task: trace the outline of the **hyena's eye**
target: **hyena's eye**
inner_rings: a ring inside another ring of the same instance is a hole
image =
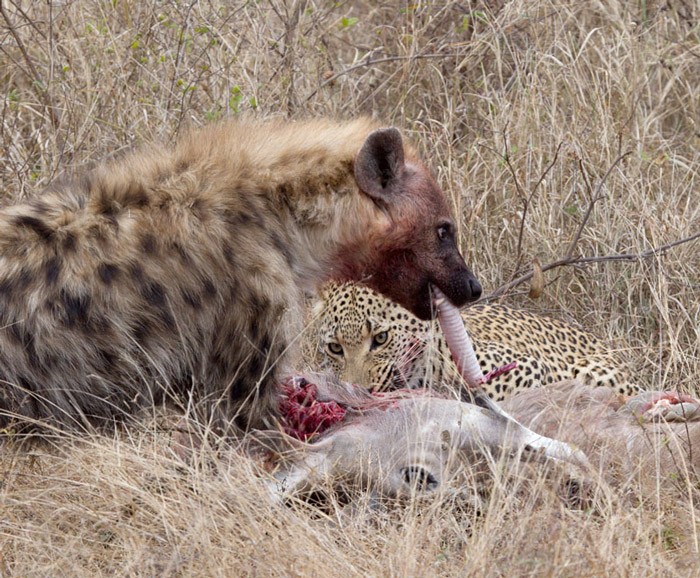
[[[371,349],[375,349],[380,346],[384,345],[388,339],[388,331],[381,331],[374,335],[372,341]]]
[[[453,236],[452,225],[449,223],[445,223],[437,227],[437,234],[440,241],[444,241],[452,238]]]
[[[343,348],[339,343],[335,342],[330,342],[327,344],[327,348],[330,353],[334,355],[342,355],[343,353]]]

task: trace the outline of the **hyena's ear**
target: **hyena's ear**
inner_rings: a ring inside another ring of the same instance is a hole
[[[404,166],[404,151],[401,133],[395,128],[384,128],[372,132],[367,138],[358,154],[355,162],[354,173],[356,181],[361,190],[376,200],[390,201],[392,196],[399,190],[400,177]]]

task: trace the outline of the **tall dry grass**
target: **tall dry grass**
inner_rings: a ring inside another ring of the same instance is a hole
[[[458,214],[462,248],[489,292],[531,270],[534,259],[545,265],[562,258],[644,253],[700,232],[700,8],[691,1],[607,0],[588,2],[529,0],[426,3],[297,0],[178,2],[98,1],[30,2],[3,0],[0,20],[1,184],[8,201],[36,192],[54,178],[145,141],[173,139],[184,125],[202,124],[224,116],[374,115],[405,127],[429,159]],[[220,471],[177,463],[167,452],[167,437],[154,425],[117,437],[71,440],[25,449],[6,442],[0,456],[0,576],[195,575],[373,576],[474,575],[696,575],[697,571],[696,485],[659,486],[655,495],[617,495],[596,510],[567,509],[537,471],[520,491],[496,475],[495,488],[480,517],[456,507],[446,498],[380,512],[313,514],[304,509],[271,506],[249,460],[234,456],[220,462]],[[573,320],[603,336],[630,358],[641,385],[696,391],[700,375],[700,240],[655,255],[547,270],[543,294],[537,301],[527,300],[527,283],[515,287],[504,297],[508,302]]]

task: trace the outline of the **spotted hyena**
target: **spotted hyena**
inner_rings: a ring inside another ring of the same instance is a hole
[[[190,132],[172,146],[146,148],[100,165],[81,177],[55,185],[35,198],[0,210],[0,427],[32,423],[79,429],[117,419],[169,397],[205,410],[199,414],[223,427],[232,420],[244,427],[263,425],[276,412],[275,386],[287,371],[300,326],[303,294],[327,280],[360,280],[426,319],[431,315],[429,284],[435,284],[458,306],[479,296],[480,287],[457,250],[450,213],[442,191],[396,128],[381,128],[368,118],[342,123],[328,121],[225,123]]]

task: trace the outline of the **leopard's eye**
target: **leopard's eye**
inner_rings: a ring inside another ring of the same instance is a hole
[[[339,343],[335,342],[329,342],[327,345],[328,350],[331,354],[336,355],[342,355],[343,353],[343,348]]]
[[[381,331],[373,336],[372,345],[372,350],[378,346],[384,345],[388,339],[388,331]]]

